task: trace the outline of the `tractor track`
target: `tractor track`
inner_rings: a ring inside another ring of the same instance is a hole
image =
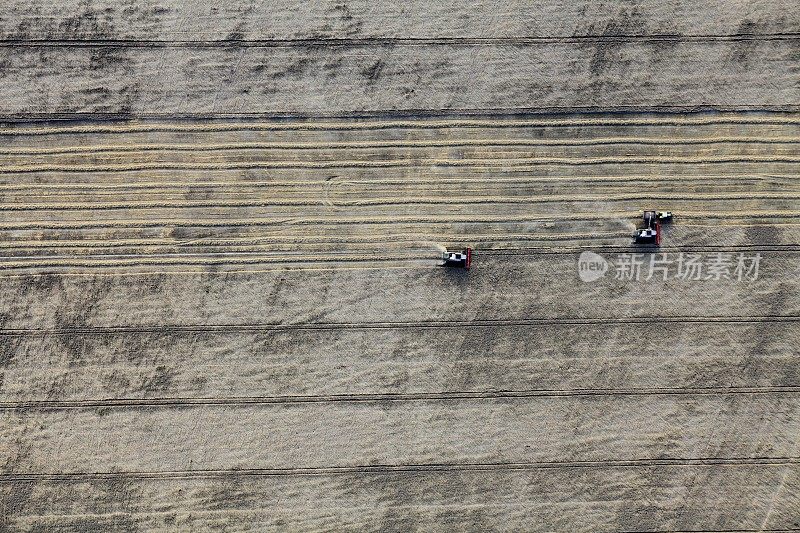
[[[242,249],[242,251],[255,251],[266,246],[274,246],[282,244],[295,246],[329,244],[340,244],[348,246],[386,246],[394,244],[405,249],[422,249],[421,241],[435,242],[454,240],[461,238],[460,234],[452,233],[423,233],[421,229],[417,232],[360,236],[352,235],[345,240],[334,236],[312,235],[255,235],[248,237],[216,238],[202,238],[186,241],[154,238],[150,239],[121,239],[93,240],[89,239],[69,240],[64,239],[47,241],[35,240],[10,239],[0,243],[0,249],[74,248],[76,249],[111,248],[161,247],[179,249],[204,248]],[[517,240],[551,242],[588,239],[629,237],[628,232],[614,232],[583,234],[579,233],[567,234],[471,234],[472,242],[492,242],[501,236],[505,240]]]
[[[432,250],[421,245],[420,241],[448,242],[459,239],[457,234],[435,236],[415,233],[402,235],[388,236],[384,239],[368,237],[360,239],[354,238],[346,241],[298,236],[286,236],[282,238],[252,237],[238,243],[232,242],[199,240],[190,242],[133,240],[107,241],[10,241],[1,244],[0,248],[14,252],[33,250],[71,250],[81,252],[80,257],[92,255],[97,257],[182,256],[264,255],[301,249],[305,246],[318,251],[317,246],[337,244],[348,250],[321,250],[322,254],[342,254],[358,249],[388,249],[406,251],[409,257],[422,258]],[[630,238],[629,231],[590,235],[554,235],[550,238],[539,236],[506,234],[484,235],[471,235],[471,245],[481,244],[475,251],[483,255],[557,255],[590,251],[600,251],[650,253],[652,249],[635,246],[613,245],[603,242],[593,246],[578,245],[569,247],[539,246],[529,246],[536,242],[549,243],[556,242]],[[668,253],[708,251],[733,252],[739,251],[788,252],[800,251],[800,243],[773,243],[768,245],[760,244],[660,246],[657,253]],[[525,242],[528,246],[491,246],[497,242]],[[93,254],[87,252],[105,248],[115,250],[126,249],[131,251]],[[52,256],[52,254],[31,256],[7,255],[7,259],[31,258]],[[164,250],[157,253],[137,250],[157,248]],[[199,247],[199,252],[190,250]]]
[[[60,134],[124,133],[219,132],[246,131],[347,131],[397,129],[427,129],[478,128],[577,127],[605,126],[694,126],[729,125],[800,125],[800,118],[792,116],[765,116],[735,114],[714,116],[663,116],[647,118],[576,118],[572,119],[546,118],[525,119],[507,118],[492,119],[410,120],[393,119],[389,120],[337,121],[299,121],[241,122],[202,124],[183,123],[99,124],[87,124],[63,126],[21,127],[0,127],[0,135],[33,136]]]
[[[706,324],[712,323],[729,324],[753,324],[779,322],[789,323],[800,322],[800,316],[789,315],[737,316],[643,316],[612,318],[583,318],[575,317],[565,318],[456,320],[450,321],[435,320],[383,322],[287,323],[209,324],[132,325],[126,326],[79,326],[50,329],[32,328],[17,328],[7,327],[0,330],[0,336],[35,336],[84,334],[99,335],[143,333],[155,334],[172,333],[209,333],[280,331],[307,330],[353,330],[443,328],[457,329],[467,327],[504,327],[570,325],[610,325],[648,324],[654,321],[683,324],[695,323]]]
[[[571,105],[567,106],[545,105],[537,107],[455,107],[446,109],[425,107],[386,109],[334,110],[330,111],[320,110],[283,109],[259,112],[226,110],[212,111],[199,110],[170,112],[164,111],[103,111],[99,110],[47,112],[25,112],[21,111],[0,113],[0,124],[6,127],[22,123],[26,124],[83,123],[108,123],[129,121],[162,123],[188,121],[210,121],[214,122],[249,121],[327,121],[339,123],[345,119],[358,122],[377,120],[425,120],[476,117],[499,119],[511,119],[574,116],[580,114],[592,116],[622,116],[636,114],[675,117],[697,115],[715,116],[720,114],[757,117],[762,118],[764,114],[779,116],[789,116],[800,111],[800,106],[793,103],[762,103],[758,104],[748,103],[726,104],[661,104]]]
[[[713,156],[691,157],[650,156],[575,158],[553,157],[489,159],[446,159],[390,160],[275,161],[248,162],[182,163],[141,162],[137,163],[90,165],[72,164],[54,165],[50,164],[10,165],[0,167],[0,174],[17,174],[47,172],[76,173],[111,172],[131,172],[149,170],[168,170],[172,171],[201,170],[319,169],[400,168],[458,167],[486,168],[525,167],[544,165],[561,166],[588,166],[612,164],[617,165],[633,165],[662,164],[679,165],[754,163],[800,163],[800,156],[782,155],[741,155],[739,156]]]
[[[774,466],[792,466],[800,464],[800,457],[779,457],[762,456],[758,457],[656,458],[621,459],[617,460],[514,462],[389,464],[379,465],[301,467],[293,468],[262,468],[206,469],[161,471],[68,472],[60,473],[0,473],[0,482],[96,480],[94,479],[163,479],[274,476],[334,475],[345,474],[369,474],[470,471],[536,470],[547,469],[627,468],[680,467],[735,467],[755,465]]]
[[[37,191],[42,190],[73,191],[92,191],[92,196],[117,194],[135,191],[149,191],[193,189],[197,190],[218,189],[253,189],[257,191],[266,188],[293,195],[299,194],[304,188],[317,193],[332,183],[329,178],[315,177],[304,180],[238,181],[234,179],[226,181],[187,181],[183,180],[138,182],[134,181],[106,183],[87,183],[75,182],[53,183],[0,183],[0,191]],[[360,177],[348,177],[344,180],[334,180],[333,184],[351,187],[364,186],[412,186],[417,191],[423,186],[468,185],[480,190],[490,190],[494,188],[506,188],[511,184],[524,186],[541,185],[566,187],[586,183],[612,184],[621,183],[638,185],[649,178],[645,175],[617,176],[569,176],[557,177],[551,176],[529,177],[492,177],[490,182],[486,182],[487,176],[478,175],[470,177],[404,178],[388,178],[372,179]],[[744,187],[766,182],[799,186],[794,175],[777,175],[728,174],[724,175],[672,175],[663,177],[659,182],[697,184],[714,183],[715,187],[734,186],[738,185]],[[463,187],[452,192],[459,193]],[[730,182],[720,184],[724,180]],[[82,192],[73,194],[86,194]]]
[[[572,181],[585,182],[607,182],[611,183],[636,181],[640,182],[652,176],[648,174],[610,175],[570,175],[524,176],[510,177],[499,175],[476,174],[456,176],[443,175],[430,178],[414,175],[390,178],[373,178],[361,176],[313,176],[308,178],[257,180],[241,180],[236,177],[223,180],[202,180],[198,179],[186,180],[175,179],[168,181],[121,181],[127,177],[98,183],[84,182],[56,182],[0,183],[0,190],[36,189],[92,189],[127,190],[194,187],[203,188],[232,187],[237,188],[252,187],[256,188],[269,187],[293,189],[306,187],[311,188],[322,187],[331,180],[349,185],[413,185],[466,184],[491,186],[496,182],[501,184],[512,183],[528,184],[551,183],[561,185]],[[698,181],[710,181],[717,182],[727,180],[734,182],[744,181],[761,182],[770,180],[783,183],[793,183],[798,177],[792,174],[778,174],[727,173],[723,174],[673,174],[662,176],[666,182]]]
[[[482,147],[525,147],[548,146],[569,147],[576,146],[637,145],[652,146],[683,146],[731,144],[775,145],[800,143],[800,137],[749,137],[721,136],[716,137],[681,138],[639,137],[614,137],[583,139],[475,139],[435,140],[329,141],[307,142],[247,142],[220,144],[140,144],[81,146],[72,146],[52,148],[27,147],[23,148],[0,147],[0,156],[75,155],[118,154],[148,152],[186,152],[195,153],[244,150],[296,150],[300,151],[317,150],[367,149],[384,148],[432,148],[477,146]]]
[[[436,256],[432,254],[426,256],[419,253],[387,254],[378,248],[373,253],[331,252],[319,251],[305,255],[280,252],[269,254],[262,252],[238,252],[179,254],[138,254],[120,255],[106,254],[94,256],[57,256],[47,255],[25,256],[6,256],[0,260],[0,271],[28,268],[72,267],[77,268],[101,268],[135,266],[207,266],[273,264],[351,264],[355,263],[378,264],[388,264],[406,261],[410,262],[427,261],[431,263],[419,264],[417,268],[429,269],[435,266]],[[506,256],[571,255],[581,251],[629,253],[645,254],[656,250],[648,248],[594,246],[569,250],[538,249],[478,250],[482,256]],[[798,247],[786,248],[685,247],[681,248],[657,248],[658,253],[729,252],[760,252],[797,254]],[[407,268],[414,268],[410,263]]]
[[[358,225],[371,225],[392,223],[437,224],[486,224],[579,221],[586,220],[590,213],[562,215],[492,216],[470,216],[458,214],[444,215],[396,215],[388,217],[359,217],[335,218],[331,216],[295,216],[277,215],[273,217],[243,218],[223,220],[213,219],[127,219],[63,221],[0,222],[0,230],[76,229],[117,228],[199,227],[212,227],[285,226]],[[693,220],[706,221],[710,219],[740,220],[747,219],[800,219],[800,211],[768,211],[740,210],[732,213],[714,212],[680,211],[681,220]],[[642,214],[634,211],[608,212],[592,216],[594,220],[602,221],[637,220]]]
[[[584,251],[632,253],[729,252],[746,251],[776,253],[792,253],[800,251],[800,243],[778,243],[766,245],[751,244],[731,245],[711,245],[661,246],[657,248],[632,245],[615,245],[604,243],[592,246],[584,245],[553,247],[549,246],[480,247],[474,251],[484,257],[511,256],[568,255]],[[260,246],[240,246],[197,244],[203,251],[168,251],[145,253],[106,253],[84,254],[77,256],[86,259],[157,257],[162,258],[178,257],[195,258],[241,257],[286,258],[305,259],[311,257],[289,251],[298,249],[298,245],[284,245],[288,250],[279,248],[277,243],[268,243]],[[354,249],[343,250],[314,250],[314,255],[360,259],[363,255],[355,255],[355,249],[392,249],[394,253],[391,257],[397,259],[436,259],[438,255],[431,255],[432,249],[420,245],[418,241],[399,241],[395,238],[388,243],[377,241],[340,242],[335,244]],[[12,260],[67,259],[72,256],[40,255],[13,255],[2,258]],[[517,238],[498,235],[496,241],[510,240],[514,241],[535,242],[536,238]],[[173,245],[156,244],[152,246],[186,250],[188,245]],[[34,247],[5,246],[4,248],[50,248],[48,244],[40,243]],[[607,238],[628,238],[628,233],[609,233]],[[53,246],[53,248],[63,248],[82,249],[82,245],[73,244],[66,246]],[[84,247],[90,250],[107,246],[101,242],[95,245]],[[146,243],[132,246],[121,244],[134,250],[139,246],[151,246]],[[312,247],[326,243],[322,241],[307,243]],[[494,242],[477,239],[470,244]],[[545,242],[566,240],[560,236]],[[237,247],[246,249],[230,251],[224,250]],[[204,248],[223,248],[223,250],[208,250]],[[263,251],[260,247],[269,248]]]
[[[223,397],[114,398],[108,399],[0,401],[0,410],[27,411],[106,408],[174,407],[270,405],[349,403],[418,402],[455,402],[465,400],[490,400],[575,397],[681,396],[772,395],[799,395],[800,386],[741,387],[663,388],[597,389],[569,389],[557,390],[543,389],[496,391],[456,391],[415,393],[345,394],[323,395],[272,396]]]
[[[673,194],[610,194],[591,196],[582,196],[557,195],[537,197],[491,196],[476,197],[456,196],[449,198],[423,197],[383,197],[334,201],[336,206],[356,206],[436,205],[513,204],[582,203],[645,201],[661,201],[682,202],[705,201],[790,200],[800,200],[800,193],[780,192],[778,193],[733,193],[725,194],[715,193]],[[217,200],[141,201],[74,203],[40,203],[36,204],[6,203],[0,206],[0,211],[33,211],[40,210],[59,211],[147,209],[218,208],[261,207],[279,206],[304,207],[325,205],[323,197],[310,200],[298,199],[243,200]]]
[[[659,33],[649,34],[575,35],[545,36],[526,35],[495,37],[467,36],[437,37],[394,37],[384,36],[362,37],[276,38],[246,39],[236,38],[208,39],[122,39],[100,38],[59,38],[45,39],[8,37],[0,40],[0,47],[82,47],[143,48],[221,48],[228,49],[251,48],[338,47],[354,48],[367,47],[466,46],[470,47],[491,46],[529,46],[543,44],[642,43],[698,43],[721,42],[780,41],[800,39],[800,34],[794,32],[742,33],[724,34],[679,34]]]

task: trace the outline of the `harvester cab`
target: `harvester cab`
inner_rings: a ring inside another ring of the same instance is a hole
[[[645,227],[637,229],[634,235],[634,243],[639,244],[660,246],[661,242],[661,226],[665,223],[671,223],[673,219],[673,214],[668,211],[661,212],[652,210],[643,212],[643,219]]]
[[[651,228],[637,229],[637,230],[634,236],[635,244],[660,245],[661,236],[660,231],[660,227],[657,226],[655,229]]]
[[[441,266],[452,268],[469,269],[471,265],[472,255],[472,249],[468,247],[461,250],[448,250],[442,253],[443,264]]]

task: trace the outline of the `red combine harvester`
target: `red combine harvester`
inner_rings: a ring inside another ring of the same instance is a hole
[[[471,265],[472,255],[472,248],[467,247],[461,250],[448,250],[442,253],[443,264],[441,266],[452,268],[469,269]]]
[[[634,235],[634,242],[637,244],[642,244],[660,246],[661,242],[661,227],[662,223],[670,223],[673,218],[673,214],[668,211],[663,212],[653,211],[644,211],[643,218],[645,224],[644,228],[637,229]]]

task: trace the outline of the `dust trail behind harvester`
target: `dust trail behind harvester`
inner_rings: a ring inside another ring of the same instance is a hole
[[[438,243],[427,241],[419,241],[413,243],[413,249],[419,249],[421,257],[418,259],[411,260],[412,263],[421,265],[436,266],[441,266],[443,263],[443,255],[447,252],[447,248],[445,246]]]

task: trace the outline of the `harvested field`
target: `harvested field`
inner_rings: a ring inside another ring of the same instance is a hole
[[[0,531],[360,531],[715,532],[800,531],[800,62],[800,21],[787,5],[775,1],[497,2],[330,2],[78,1],[5,1],[0,14]],[[634,246],[631,235],[646,208],[673,211],[660,249]],[[470,271],[439,268],[442,247],[475,249]]]
[[[301,268],[338,264],[430,269],[440,243],[469,243],[491,253],[522,248],[566,252],[586,245],[626,247],[641,204],[654,202],[680,213],[684,222],[670,234],[671,247],[724,244],[697,236],[697,230],[727,239],[725,245],[745,245],[741,240],[761,228],[786,237],[775,245],[796,243],[793,223],[800,214],[800,187],[793,177],[800,159],[800,124],[793,115],[749,116],[730,114],[713,117],[660,116],[628,118],[397,120],[370,120],[346,122],[271,122],[157,123],[8,128],[0,160],[6,170],[0,186],[11,221],[0,223],[6,259],[0,268],[123,267],[156,266],[161,269],[215,266],[293,264]],[[658,188],[642,190],[642,181],[658,177]],[[741,223],[755,220],[762,224],[742,234]]]
[[[249,522],[260,528],[474,527],[503,519],[516,529],[535,522],[544,530],[790,529],[796,527],[800,374],[797,363],[800,190],[796,179],[800,128],[794,114],[727,114],[713,116],[653,115],[285,122],[268,120],[11,126],[2,132],[2,268],[4,448],[11,450],[3,478],[17,528],[112,527],[123,522],[137,529],[214,528]],[[663,254],[761,254],[760,274],[756,280],[578,280],[578,253],[629,254],[631,232],[642,204],[676,211],[679,221],[668,229]],[[437,245],[462,243],[476,247],[476,267],[467,274],[436,269]],[[78,488],[82,497],[66,507],[52,499]],[[655,327],[657,336],[630,333]]]

